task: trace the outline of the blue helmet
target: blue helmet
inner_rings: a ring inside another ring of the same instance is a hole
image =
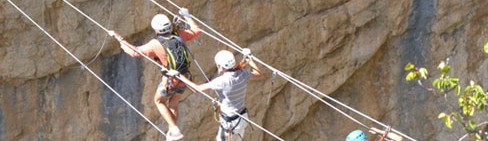
[[[352,132],[347,135],[349,136],[347,136],[345,141],[368,141],[368,137],[367,136],[363,131],[359,130],[356,130],[352,131]]]

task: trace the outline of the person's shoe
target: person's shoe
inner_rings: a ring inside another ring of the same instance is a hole
[[[167,134],[167,139],[168,141],[173,140],[179,140],[183,138],[184,137],[182,133],[181,135],[180,129],[179,131],[178,127],[173,127],[175,128],[170,128]]]
[[[170,134],[171,134],[169,130],[167,133],[166,131],[166,140],[164,141],[173,141],[175,140],[171,140]]]

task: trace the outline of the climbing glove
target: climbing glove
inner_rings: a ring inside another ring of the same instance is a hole
[[[166,70],[168,71],[163,71],[163,74],[167,76],[174,77],[175,76],[179,76],[180,73],[176,70]]]
[[[189,9],[183,8],[182,8],[179,10],[179,14],[182,16],[186,17],[190,17],[191,16],[188,10]]]
[[[249,57],[253,56],[251,54],[251,50],[248,48],[244,48],[243,50],[242,48],[242,53],[244,56],[245,57],[251,58]]]

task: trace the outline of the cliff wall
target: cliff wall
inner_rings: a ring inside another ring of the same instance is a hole
[[[251,48],[253,54],[265,62],[354,108],[419,140],[455,140],[464,133],[447,129],[437,117],[438,113],[454,107],[445,105],[444,97],[432,94],[414,83],[408,83],[403,79],[406,74],[402,68],[409,62],[425,66],[433,71],[439,61],[449,58],[454,67],[452,74],[464,78],[461,83],[467,83],[471,79],[487,86],[487,56],[480,50],[488,37],[486,25],[488,20],[488,0],[331,0],[242,1],[208,0],[190,1],[174,0],[181,6],[188,7],[191,13],[243,47]],[[7,2],[3,0],[0,4],[0,112],[0,140],[164,140],[163,136],[133,111],[114,94],[100,83]],[[60,0],[13,0],[26,12],[99,75],[125,98],[165,131],[166,125],[153,103],[153,96],[159,80],[159,69],[148,61],[141,58],[134,59],[121,52],[116,41],[105,34],[101,29]],[[247,102],[250,119],[286,140],[343,140],[350,130],[363,128],[347,119],[321,102],[279,77],[273,79],[271,71],[263,67],[265,79],[249,83]],[[132,0],[118,1],[72,0],[73,4],[104,26],[120,33],[130,42],[139,46],[155,36],[149,25],[153,15],[165,12],[149,1]],[[179,108],[181,117],[178,122],[185,136],[184,140],[213,140],[218,126],[212,116],[211,101],[200,95],[187,92],[181,100]],[[221,49],[231,49],[203,34],[188,44],[208,76],[215,76],[214,54]],[[274,140],[256,127],[247,129],[245,139],[250,140]],[[197,82],[204,83],[204,79],[193,64],[192,71]],[[381,127],[342,108],[369,126]],[[161,0],[161,4],[176,12],[175,8]],[[447,96],[448,100],[455,100],[455,96]],[[96,56],[100,48],[102,53]]]

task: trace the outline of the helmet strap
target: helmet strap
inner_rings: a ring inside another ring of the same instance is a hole
[[[172,34],[170,32],[164,33],[158,33],[157,31],[156,35],[159,36],[168,37]]]
[[[219,65],[217,65],[218,73],[219,75],[223,73],[225,69],[221,66]]]

